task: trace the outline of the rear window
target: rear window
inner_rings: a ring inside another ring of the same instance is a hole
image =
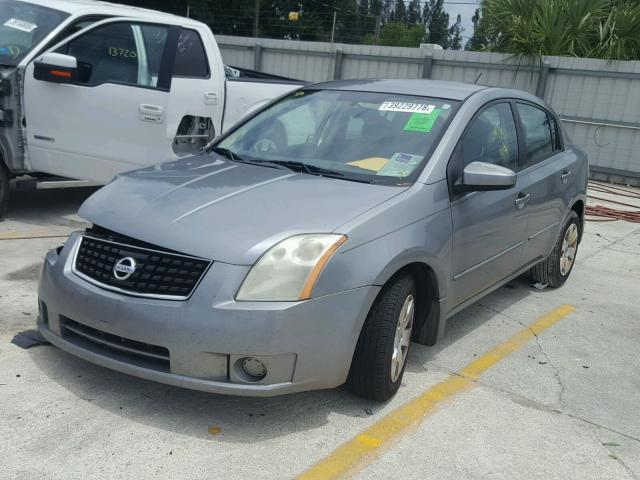
[[[435,98],[364,92],[318,90],[303,90],[286,97],[251,119],[232,133],[217,146],[229,149],[239,157],[263,160],[301,162],[311,166],[337,172],[343,175],[379,181],[383,183],[405,181],[419,174],[432,147],[438,142],[448,120],[457,106],[457,102]]]
[[[195,30],[182,29],[178,42],[174,67],[174,76],[183,77],[208,78],[209,74],[208,63],[204,47],[199,34]]]

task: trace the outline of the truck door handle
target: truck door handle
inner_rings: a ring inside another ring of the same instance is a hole
[[[561,175],[561,180],[563,183],[567,183],[569,177],[571,176],[572,172],[573,171],[568,170],[564,170],[562,174]]]
[[[217,105],[218,103],[218,94],[215,92],[208,92],[204,93],[204,103],[207,105]]]
[[[524,207],[531,197],[531,194],[527,193],[526,194],[522,193],[520,193],[516,199],[515,202],[515,206],[519,209],[525,208]]]
[[[162,123],[163,121],[164,111],[163,107],[154,105],[146,104],[139,104],[139,119],[142,121],[154,123]]]

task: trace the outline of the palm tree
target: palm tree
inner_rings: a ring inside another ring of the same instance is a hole
[[[487,40],[484,49],[514,53],[519,56],[533,56],[539,58],[545,55],[564,55],[628,60],[640,58],[640,1],[627,0],[483,0],[481,12],[482,16],[478,26],[480,33]]]

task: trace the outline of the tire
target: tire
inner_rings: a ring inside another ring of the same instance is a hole
[[[8,206],[9,200],[9,187],[10,175],[8,170],[2,162],[0,159],[0,219],[6,211]]]
[[[404,275],[390,281],[381,292],[368,315],[358,340],[347,382],[348,388],[357,395],[376,401],[385,401],[392,397],[400,387],[406,364],[406,360],[410,347],[410,339],[415,322],[416,300],[416,285],[411,275]],[[399,351],[402,355],[401,366],[393,353],[400,341]],[[399,324],[407,326],[398,330]],[[405,310],[412,312],[405,316]]]
[[[575,263],[580,235],[580,221],[576,212],[571,211],[557,240],[551,255],[544,261],[533,267],[530,272],[532,278],[536,281],[554,288],[562,286],[568,278],[572,270]],[[569,264],[563,254],[563,247],[573,248],[573,255]]]

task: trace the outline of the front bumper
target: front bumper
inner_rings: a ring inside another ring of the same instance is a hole
[[[60,253],[53,251],[47,253],[39,286],[41,313],[38,325],[41,332],[51,343],[76,356],[111,369],[143,378],[177,386],[216,393],[252,396],[266,396],[339,386],[346,380],[358,336],[367,314],[379,290],[376,286],[358,288],[301,302],[235,302],[234,296],[249,267],[214,262],[191,297],[185,301],[168,301],[133,297],[105,290],[82,279],[71,271],[71,259],[79,239],[79,233],[74,233]],[[256,357],[267,366],[267,375],[257,382],[243,374],[238,363],[245,357]],[[166,362],[150,362],[134,352],[145,347],[168,351]],[[89,337],[74,335],[71,330],[77,327],[93,332]]]

